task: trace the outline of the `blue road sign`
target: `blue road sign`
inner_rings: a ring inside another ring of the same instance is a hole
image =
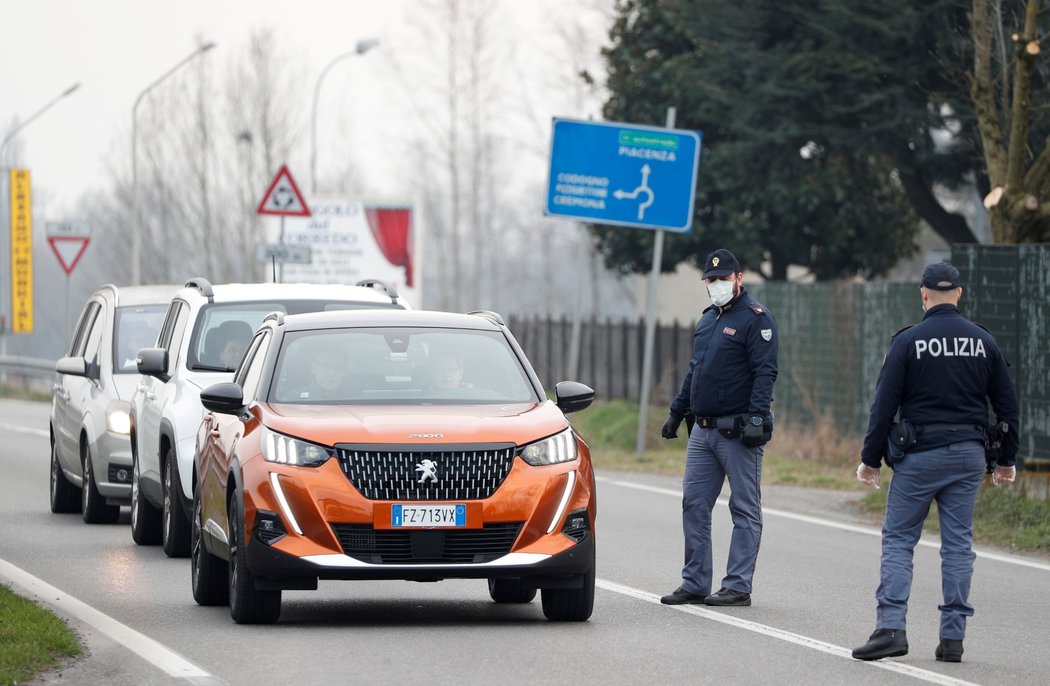
[[[686,234],[691,230],[701,138],[699,132],[610,122],[592,122],[554,118],[545,213],[598,223],[667,230]]]

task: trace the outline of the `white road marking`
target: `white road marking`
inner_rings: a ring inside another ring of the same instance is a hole
[[[860,534],[881,537],[881,530],[874,527],[849,524],[806,515],[799,514],[763,506],[762,510],[763,514]],[[1050,564],[1043,563],[1024,558],[980,550],[975,548],[974,553],[980,558],[1046,571],[1050,571]],[[595,477],[598,482],[674,497],[681,499],[682,491],[636,483],[602,477]],[[939,542],[920,539],[918,545],[940,550]],[[728,507],[728,498],[719,498],[718,504]]]
[[[4,423],[0,423],[0,429],[20,433],[26,433],[47,438],[50,436],[49,431],[41,429],[21,426]]]
[[[196,683],[220,683],[208,673],[157,641],[125,625],[4,560],[0,559],[0,576],[17,585],[46,604],[51,605],[84,622],[175,678],[191,679]]]
[[[696,605],[662,605],[658,595],[602,579],[596,579],[596,587],[674,610],[698,616],[702,618],[798,645],[838,657],[854,660],[849,649],[815,639],[751,621]],[[863,664],[922,680],[928,683],[944,686],[977,686],[972,682],[965,681],[903,663],[890,661],[870,661]]]

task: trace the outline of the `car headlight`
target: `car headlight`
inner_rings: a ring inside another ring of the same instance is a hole
[[[130,402],[121,400],[114,400],[108,405],[106,413],[106,424],[107,430],[114,433],[126,435],[130,434]]]
[[[321,465],[334,455],[333,450],[320,445],[310,443],[277,433],[263,427],[262,442],[262,454],[265,460],[276,463],[300,466],[315,467]]]
[[[551,465],[573,461],[578,457],[577,445],[571,427],[555,435],[528,445],[521,449],[520,455],[527,463],[533,466]]]

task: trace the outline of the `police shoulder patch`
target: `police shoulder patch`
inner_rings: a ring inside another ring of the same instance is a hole
[[[892,334],[891,338],[895,337],[899,334],[915,326],[915,324],[910,324],[902,327]]]
[[[765,316],[766,314],[766,309],[761,305],[757,303],[750,303],[749,308],[758,315]]]
[[[762,339],[768,342],[771,341],[772,335],[772,329],[761,329],[760,332]]]

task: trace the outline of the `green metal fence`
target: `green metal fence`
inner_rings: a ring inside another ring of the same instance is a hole
[[[893,333],[903,326],[918,322],[922,316],[919,284],[832,283],[800,284],[778,282],[747,285],[749,292],[775,315],[780,335],[780,374],[774,390],[774,409],[781,419],[808,425],[818,418],[834,421],[843,433],[864,433],[877,378]],[[1021,404],[1021,456],[1030,463],[1050,463],[1050,344],[1050,246],[962,246],[952,252],[966,284],[960,310],[995,334],[1009,361]],[[581,357],[575,379],[593,386],[601,399],[639,399],[645,322],[624,320],[620,322],[584,322],[581,332]],[[509,323],[547,388],[567,377],[571,324],[566,320],[510,318]],[[694,321],[656,327],[652,404],[665,408],[679,387],[691,354]],[[698,302],[707,300],[698,287]]]
[[[1035,462],[1050,463],[1050,322],[1050,243],[1011,246],[955,245],[952,251],[952,262],[960,269],[964,286],[964,295],[959,307],[964,314],[985,326],[995,336],[1011,365],[1011,372],[1017,389],[1020,406],[1020,455]]]

